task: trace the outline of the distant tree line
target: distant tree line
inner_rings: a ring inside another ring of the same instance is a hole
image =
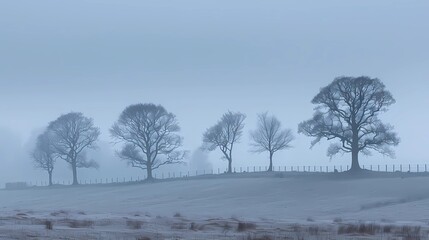
[[[322,88],[318,94],[313,98],[312,103],[316,105],[313,117],[309,120],[302,122],[298,125],[298,133],[315,138],[311,143],[311,148],[323,138],[332,142],[326,154],[331,157],[340,152],[351,153],[352,162],[350,172],[354,173],[360,171],[359,160],[359,153],[371,154],[371,150],[393,157],[394,153],[391,147],[399,144],[399,139],[392,126],[381,122],[379,114],[386,111],[395,101],[391,93],[386,90],[384,84],[377,78],[361,77],[339,77],[327,86]],[[179,135],[180,128],[176,116],[172,113],[167,111],[163,106],[150,103],[140,104],[127,106],[110,129],[110,134],[115,144],[121,145],[117,155],[129,165],[146,171],[148,180],[153,180],[153,171],[164,165],[180,163],[184,160],[187,152],[182,149],[183,138]],[[72,112],[61,116],[49,123],[44,132],[38,136],[32,156],[36,167],[44,170],[48,173],[49,185],[52,185],[52,174],[57,160],[63,160],[69,164],[72,171],[74,185],[78,184],[77,168],[98,168],[97,162],[91,159],[87,159],[86,150],[97,148],[96,143],[100,134],[99,128],[94,125],[93,119],[89,118],[78,112]],[[233,151],[235,145],[239,143],[243,135],[244,122],[247,116],[243,113],[227,111],[216,124],[209,128],[203,133],[201,149],[208,151],[220,150],[224,159],[229,163],[227,173],[232,173]],[[273,115],[266,113],[259,114],[256,128],[250,132],[251,146],[251,151],[258,153],[267,152],[269,164],[268,171],[273,171],[273,157],[276,152],[290,148],[294,137],[292,130],[283,128],[280,121]]]

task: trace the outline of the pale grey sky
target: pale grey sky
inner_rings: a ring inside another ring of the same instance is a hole
[[[203,131],[215,123],[225,110],[240,111],[247,114],[245,135],[235,154],[235,166],[265,165],[266,156],[249,153],[248,132],[256,126],[256,113],[267,111],[276,115],[286,127],[296,130],[298,123],[311,117],[313,106],[309,103],[319,89],[340,75],[379,77],[398,101],[382,119],[394,125],[402,140],[394,160],[377,155],[362,160],[363,164],[408,163],[426,163],[429,157],[425,149],[429,133],[429,114],[425,111],[429,103],[427,92],[429,88],[429,2],[408,0],[352,1],[266,1],[248,0],[228,1],[224,0],[146,1],[83,0],[71,1],[14,1],[0,1],[0,144],[0,160],[8,164],[0,169],[0,182],[7,181],[41,179],[44,175],[33,168],[27,152],[35,133],[61,114],[71,111],[82,111],[85,115],[93,118],[102,131],[101,141],[110,142],[108,129],[127,105],[140,102],[151,102],[163,105],[178,116],[185,141],[185,148],[192,151],[200,145]],[[330,161],[326,154],[326,143],[309,150],[311,139],[297,134],[294,148],[275,155],[275,165],[311,165],[350,164],[349,155],[339,156]],[[101,169],[83,171],[84,176],[138,175],[140,171],[129,169],[114,157],[106,142],[100,162]],[[210,153],[210,160],[216,168],[226,166],[217,153]],[[68,180],[70,171],[60,164],[59,171]]]

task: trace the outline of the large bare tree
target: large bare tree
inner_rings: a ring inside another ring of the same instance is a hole
[[[113,126],[110,131],[112,136],[116,141],[124,143],[122,150],[118,152],[119,157],[125,160],[133,167],[139,168],[147,171],[147,180],[153,180],[153,171],[163,165],[181,163],[187,152],[178,150],[182,145],[183,138],[177,134],[180,130],[176,116],[168,111],[162,106],[149,103],[150,104],[137,104],[129,106],[122,112],[118,120]]]
[[[338,142],[331,145],[328,149],[328,156],[332,156],[340,152],[352,153],[352,160],[351,171],[357,171],[361,169],[359,165],[358,158],[359,153],[368,154],[373,150],[389,156],[394,156],[394,151],[389,147],[398,145],[399,139],[392,126],[387,124],[382,123],[378,117],[380,113],[385,112],[388,106],[396,102],[390,92],[385,89],[385,85],[377,78],[361,77],[338,77],[329,85],[321,89],[319,93],[313,98],[312,103],[317,105],[313,118],[299,124],[299,132],[315,138],[312,142],[312,147],[325,137],[327,140],[338,139]]]
[[[212,151],[218,148],[220,149],[224,156],[223,156],[228,162],[228,173],[232,173],[232,155],[234,144],[238,142],[242,135],[242,131],[244,127],[244,121],[246,117],[244,114],[238,112],[236,113],[229,111],[225,113],[217,124],[206,130],[206,131],[203,135],[203,149],[207,150]]]
[[[45,131],[37,137],[36,144],[35,148],[31,154],[36,168],[39,168],[46,171],[48,173],[49,181],[49,186],[52,186],[52,175],[57,156],[56,158],[53,137],[51,131]]]
[[[85,150],[97,148],[95,144],[100,134],[99,128],[95,127],[92,119],[85,117],[82,113],[76,112],[72,112],[67,114],[62,115],[57,119],[49,124],[48,130],[53,133],[54,139],[54,146],[56,155],[70,164],[73,174],[73,185],[78,185],[77,172],[77,168],[88,168],[92,167],[97,168],[98,164],[93,160],[87,160]]]
[[[266,113],[258,114],[258,120],[257,129],[251,132],[250,134],[252,142],[253,151],[260,153],[265,152],[269,152],[269,158],[270,162],[269,166],[268,171],[273,171],[273,156],[275,152],[286,149],[291,147],[290,143],[294,138],[292,130],[288,129],[281,129],[281,124],[279,120],[274,116],[270,116]]]

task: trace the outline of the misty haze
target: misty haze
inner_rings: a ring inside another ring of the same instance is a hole
[[[233,1],[139,1],[135,0],[17,1],[7,0],[0,3],[0,191],[0,239],[238,239],[242,240],[315,239],[429,239],[429,160],[426,145],[429,134],[429,96],[429,1],[373,1]]]

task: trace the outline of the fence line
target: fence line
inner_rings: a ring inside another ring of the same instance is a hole
[[[273,166],[273,172],[306,173],[322,173],[343,172],[349,170],[349,165],[316,166],[307,165],[295,166]],[[399,172],[422,173],[427,172],[428,168],[427,164],[385,164],[383,165],[362,165],[362,169],[378,172]],[[218,169],[186,171],[171,172],[164,172],[154,173],[153,177],[157,179],[168,179],[185,178],[206,175],[219,175],[227,172],[227,169],[216,168]],[[132,176],[128,177],[102,178],[82,179],[78,182],[83,185],[94,184],[101,184],[124,183],[138,182],[146,179],[146,175],[144,174],[141,176],[134,177]],[[268,170],[268,166],[249,166],[245,167],[233,167],[232,172],[235,173],[243,173],[264,172]],[[47,186],[49,181],[36,181],[34,182],[26,182],[28,186]],[[71,180],[66,181],[53,181],[53,184],[64,185],[71,185]]]

